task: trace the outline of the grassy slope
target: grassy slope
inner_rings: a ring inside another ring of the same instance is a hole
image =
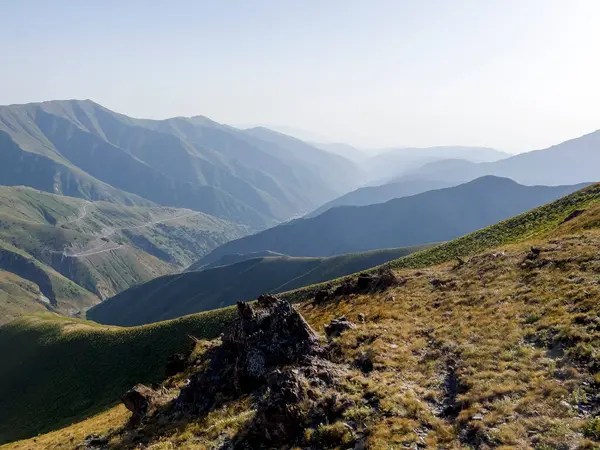
[[[276,293],[330,279],[369,268],[422,249],[424,246],[382,250],[324,258],[310,258],[279,256],[271,256],[251,259],[233,264],[199,271],[161,277],[127,290],[91,309],[87,317],[100,323],[125,326],[140,325],[175,318],[184,315],[231,305],[238,301],[249,301],[266,292]]]
[[[51,267],[97,297],[106,298],[134,285],[165,274],[180,270],[225,241],[236,238],[248,232],[248,228],[193,211],[166,207],[127,207],[104,202],[90,202],[80,199],[54,195],[24,187],[0,187],[0,244],[17,248],[30,259],[36,259],[40,267]],[[63,257],[62,252],[66,247],[69,254],[98,249],[115,248],[120,246],[117,250],[90,254],[83,257]],[[3,264],[2,269],[15,272],[14,266]],[[75,309],[84,310],[92,304],[80,305]],[[68,310],[58,308],[62,313]],[[30,281],[36,281],[25,276]],[[15,311],[14,303],[11,308]]]
[[[47,309],[40,300],[40,291],[37,285],[14,274],[0,269],[0,324],[7,323],[24,314],[47,311]]]
[[[348,410],[343,420],[368,427],[367,448],[377,450],[418,446],[459,449],[479,448],[594,449],[600,444],[599,421],[591,415],[600,378],[598,374],[600,335],[597,324],[600,313],[600,257],[597,250],[600,245],[600,205],[596,204],[580,217],[556,227],[545,227],[545,236],[517,244],[503,245],[499,249],[475,256],[457,269],[453,262],[424,269],[400,269],[396,271],[407,283],[382,294],[354,296],[316,307],[307,302],[298,307],[316,331],[334,317],[344,314],[354,321],[361,312],[367,320],[343,334],[334,344],[341,361],[352,367],[355,359],[368,357],[373,362],[373,371],[367,374],[352,369],[339,388],[339,394],[353,399],[357,406]],[[228,405],[202,419],[145,430],[147,448],[155,450],[167,448],[215,448],[222,437],[238,435],[252,419],[252,405],[243,399]],[[128,416],[119,406],[86,421],[38,438],[9,445],[8,449],[72,449],[86,434],[107,432],[123,427]],[[532,244],[542,249],[540,260],[547,264],[523,266],[523,262]],[[126,440],[126,435],[114,434],[112,448],[134,448],[138,443]],[[449,383],[462,386],[460,395],[454,400],[446,394]],[[435,289],[429,281],[434,278],[446,281],[445,287]],[[457,407],[455,414],[441,413],[448,404]],[[329,425],[328,430],[345,429],[340,422]],[[334,443],[320,445],[312,442],[318,448],[334,448]],[[306,430],[306,436],[319,436],[314,430]]]
[[[142,330],[165,330],[163,337],[183,339],[173,325],[201,321],[209,332],[193,331],[198,337],[211,337],[216,329],[230,318],[231,309],[224,309],[158,324],[124,330],[104,327],[81,327],[76,334],[61,334],[64,325],[73,322],[56,317],[43,321],[22,319],[0,329],[0,349],[7,363],[0,379],[0,411],[11,415],[1,420],[3,428],[0,434],[4,440],[21,438],[44,430],[55,429],[70,420],[81,419],[101,409],[98,405],[110,405],[134,382],[144,381],[149,378],[159,379],[161,370],[156,364],[166,356],[161,340],[135,339],[143,336]],[[490,303],[479,303],[480,311],[469,317],[469,308],[475,298],[496,292],[495,287],[482,285],[483,292],[466,292],[467,297],[457,297],[443,309],[422,306],[438,300],[443,302],[443,296],[431,297],[432,288],[427,281],[429,277],[445,278],[454,276],[448,267],[443,273],[406,270],[400,274],[418,278],[419,293],[400,290],[395,297],[402,300],[393,307],[388,301],[391,297],[375,298],[363,297],[357,302],[350,299],[341,306],[329,305],[325,311],[303,307],[303,311],[313,325],[319,328],[327,319],[346,311],[352,315],[364,310],[369,317],[384,317],[385,323],[374,319],[366,333],[360,328],[357,333],[383,337],[372,346],[381,353],[377,367],[384,368],[387,363],[392,371],[405,366],[401,362],[419,355],[424,344],[423,331],[443,319],[440,336],[453,336],[459,332],[464,345],[468,344],[468,336],[473,330],[488,331],[501,335],[504,330],[487,326],[487,322],[478,323],[479,318],[490,316],[490,308],[497,310],[499,299],[494,297]],[[517,221],[531,224],[524,232],[509,232],[511,221],[507,221],[496,228],[505,236],[498,245],[488,239],[489,246],[511,244],[547,234],[571,233],[600,226],[600,186],[596,185],[574,194],[548,207],[538,208]],[[421,411],[423,403],[413,392],[415,383],[429,377],[430,382],[437,382],[427,365],[421,366],[415,362],[412,371],[402,376],[386,372],[371,380],[365,380],[362,390],[377,389],[380,384],[393,414],[388,421],[381,422],[376,433],[385,441],[387,433],[406,434],[419,427],[417,420],[425,420],[432,415]],[[514,353],[522,342],[519,327],[511,326],[511,342],[493,337],[495,344],[487,348],[484,361],[497,361],[498,351]],[[133,339],[126,344],[144,349],[134,357],[139,358],[134,367],[118,357],[120,338],[126,336]],[[389,392],[388,380],[394,380],[412,388],[410,393],[399,395]],[[44,363],[54,368],[50,373],[68,382],[56,384],[37,375],[45,372]],[[75,336],[84,360],[70,360],[71,336]],[[588,209],[587,213],[572,221],[559,225],[574,209]],[[502,310],[502,325],[515,322],[515,310]],[[456,255],[438,250],[448,248],[446,244],[421,254],[446,254],[445,260],[450,260]],[[511,291],[518,287],[520,275],[516,273],[502,289]],[[155,372],[144,370],[141,376],[134,380],[131,372],[139,373],[137,367],[155,367]],[[482,390],[486,382],[485,376],[494,377],[496,372],[486,369],[480,381]],[[71,387],[79,385],[79,378],[91,381],[79,392]],[[438,422],[435,426],[439,433],[451,433],[451,429]],[[505,264],[513,270],[517,261],[523,258],[521,253]],[[294,292],[293,298],[306,297],[311,288]],[[98,396],[96,405],[85,404],[86,395]],[[561,276],[562,288],[579,287]],[[469,272],[465,272],[463,280],[481,279]],[[102,347],[94,346],[92,336],[97,336],[103,343]],[[569,300],[571,293],[562,297],[547,292],[543,295]],[[397,417],[397,411],[409,411],[409,416],[402,419]],[[61,398],[56,405],[47,405],[48,398]],[[23,351],[15,351],[13,342],[22,342]],[[22,398],[22,393],[31,391],[38,394],[28,398]],[[447,317],[431,314],[450,313],[456,308],[457,313]],[[539,305],[533,303],[531,307],[526,304],[519,305],[538,311]],[[598,253],[593,241],[587,244],[591,251]],[[532,312],[518,310],[518,317],[524,317]],[[8,410],[9,399],[16,402],[15,409]],[[99,426],[90,425],[89,431],[103,431]],[[525,356],[538,357],[540,352],[527,352]],[[551,313],[555,308],[550,302],[545,310]],[[469,319],[469,327],[463,327],[461,320]],[[37,354],[43,354],[46,360],[36,361]],[[36,448],[35,444],[28,442],[23,448]],[[505,421],[509,427],[516,423],[513,419]],[[478,267],[475,260],[468,271]],[[523,243],[520,252],[531,244]],[[62,436],[65,440],[69,433],[68,428]],[[472,251],[484,251],[482,245]],[[553,271],[545,277],[553,280]],[[28,425],[25,416],[36,425]],[[55,340],[48,340],[45,336],[55,336]],[[597,275],[593,270],[586,277]],[[469,246],[459,253],[465,255]],[[122,362],[115,365],[113,358]],[[385,353],[391,356],[386,362]],[[349,339],[359,339],[352,334]],[[558,312],[566,312],[563,306]],[[71,448],[67,442],[63,448]],[[535,299],[535,293],[528,297]],[[388,330],[382,335],[381,329]]]
[[[100,411],[117,402],[124,390],[137,382],[154,383],[164,378],[165,358],[188,345],[187,334],[207,338],[215,337],[232,314],[227,309],[216,312],[201,314],[149,326],[123,329],[103,326],[80,320],[62,317],[48,313],[16,320],[0,328],[0,352],[3,356],[0,374],[0,442],[29,436],[68,424]]]
[[[75,312],[87,309],[100,301],[97,297],[62,275],[50,267],[33,258],[21,250],[7,243],[0,240],[0,267],[3,281],[2,290],[5,294],[0,296],[0,324],[5,323],[22,314],[28,312],[41,310],[40,306],[53,311],[59,311],[67,314],[71,311]],[[41,301],[41,293],[54,304],[50,305]]]

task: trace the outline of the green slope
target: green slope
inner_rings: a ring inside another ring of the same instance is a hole
[[[0,440],[8,441],[33,435],[91,415],[106,406],[117,402],[120,395],[134,383],[156,381],[161,378],[164,358],[170,353],[185,347],[185,335],[189,333],[201,337],[211,338],[233,317],[231,307],[155,324],[123,329],[49,315],[20,319],[0,328],[0,351],[3,356],[3,364],[0,373]],[[473,252],[551,234],[579,232],[583,229],[600,227],[600,185],[594,185],[557,201],[458,240],[392,262],[395,267],[422,267],[430,263],[448,261],[458,255],[466,256]],[[316,290],[314,286],[285,294],[289,300],[307,299]],[[563,223],[576,210],[586,210],[582,215],[573,220]],[[479,243],[473,244],[482,233],[489,238]]]
[[[56,271],[51,267],[42,263],[21,250],[7,243],[0,240],[0,271],[2,283],[0,297],[0,324],[7,322],[25,313],[46,310],[60,312],[64,314],[76,314],[89,308],[99,302],[99,298]]]
[[[0,372],[0,443],[30,436],[63,426],[100,411],[116,402],[126,389],[139,382],[151,384],[164,378],[166,357],[188,346],[188,334],[204,338],[213,338],[221,331],[223,324],[230,318],[230,311],[213,312],[149,326],[125,329],[102,326],[89,322],[60,317],[49,313],[16,320],[0,328],[0,353],[2,357],[2,368]]]
[[[383,250],[325,258],[308,258],[281,256],[270,256],[250,259],[233,264],[175,275],[161,277],[127,290],[107,300],[88,311],[87,317],[99,323],[126,326],[146,324],[231,305],[238,301],[249,301],[264,293],[277,293],[327,280],[372,267],[422,249],[425,246]]]
[[[246,227],[194,211],[163,207],[129,207],[103,202],[89,202],[79,199],[55,195],[23,187],[0,187],[0,243],[6,245],[38,263],[36,267],[52,268],[87,291],[88,296],[95,296],[97,301],[111,296],[132,286],[159,276],[181,270],[218,245],[245,234],[249,231]],[[5,256],[2,268],[23,277],[17,270],[19,262]],[[84,312],[92,303],[87,303],[85,308],[56,308],[62,313]],[[60,293],[47,289],[44,294],[55,300],[67,301]],[[35,283],[41,281],[32,279],[30,270],[24,278]]]

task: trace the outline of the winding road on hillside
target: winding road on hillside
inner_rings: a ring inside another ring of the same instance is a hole
[[[201,214],[203,213],[198,212],[157,220],[149,221],[139,225],[127,227],[109,228],[106,232],[96,237],[96,240],[107,240],[100,245],[96,247],[79,252],[75,252],[69,253],[66,247],[61,251],[47,249],[53,253],[62,254],[63,257],[74,258],[83,258],[120,249],[120,248],[124,247],[124,244],[119,244],[108,241],[109,237],[120,231],[144,228],[158,224],[188,218]],[[71,221],[62,223],[62,225],[79,221],[85,218],[87,214],[87,207],[94,204],[91,201],[82,208],[82,214]],[[112,246],[107,248],[110,244]]]
[[[93,202],[89,201],[81,208],[80,215],[73,219],[57,224],[59,226],[75,223],[85,218],[86,217],[88,212],[87,209],[89,206],[93,206]]]

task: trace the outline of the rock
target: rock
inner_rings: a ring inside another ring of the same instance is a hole
[[[367,448],[366,444],[366,440],[363,438],[359,439],[358,439],[354,446],[353,450],[366,450]]]
[[[181,353],[177,353],[170,356],[167,360],[165,371],[166,376],[169,377],[173,376],[184,371],[187,365],[188,359],[188,355]]]
[[[365,314],[361,313],[358,313],[357,318],[359,323],[365,323],[366,321],[366,319]]]
[[[353,329],[357,327],[344,316],[340,317],[332,320],[329,325],[324,325],[324,330],[326,335],[329,339],[340,336],[343,332],[349,329]]]
[[[402,284],[406,280],[399,280],[390,269],[382,269],[375,273],[361,273],[356,278],[344,280],[333,292],[329,291],[326,293],[320,290],[315,297],[314,302],[317,303],[344,296],[350,296],[354,294],[363,294],[383,291],[391,287]]]
[[[255,304],[239,302],[237,306],[238,317],[228,329],[222,334],[222,345],[205,353],[204,359],[210,360],[207,369],[193,375],[188,385],[183,388],[178,401],[183,407],[190,406],[195,410],[203,410],[210,407],[216,395],[237,395],[250,392],[265,384],[267,374],[276,367],[301,363],[311,356],[325,354],[317,335],[299,313],[287,302],[270,295],[260,296]]]
[[[132,417],[131,419],[132,423],[138,423],[147,416],[153,406],[156,394],[154,390],[142,384],[138,384],[124,394],[121,399],[126,408],[132,412]]]
[[[570,221],[578,217],[586,211],[584,210],[575,210],[569,214],[563,221],[562,223],[565,223]]]
[[[102,437],[96,434],[89,434],[77,447],[77,449],[82,450],[98,450],[107,448],[109,442],[109,438]]]
[[[272,295],[264,295],[259,297],[255,305],[239,302],[237,306],[239,318],[223,336],[223,346],[236,357],[236,378],[241,384],[248,383],[253,384],[263,381],[268,370],[273,367],[296,363],[307,356],[322,352],[317,335],[299,313],[288,302],[280,300]]]
[[[318,427],[321,423],[342,419],[344,411],[353,405],[352,401],[338,391],[337,384],[348,369],[324,358],[328,354],[321,346],[317,335],[298,312],[287,302],[270,295],[260,296],[256,303],[237,303],[237,320],[222,334],[222,344],[208,350],[196,366],[201,370],[191,376],[189,384],[182,389],[174,404],[179,414],[206,413],[227,401],[252,393],[258,402],[254,419],[247,427],[242,439],[225,443],[223,449],[238,449],[279,447],[283,444],[303,443],[305,429]]]
[[[472,420],[478,421],[482,421],[484,417],[480,414],[477,414],[472,417]]]

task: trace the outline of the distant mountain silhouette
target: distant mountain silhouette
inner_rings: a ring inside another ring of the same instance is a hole
[[[461,159],[476,163],[498,161],[509,156],[508,154],[491,148],[483,147],[453,146],[437,146],[439,147],[417,148],[412,147],[402,148],[386,149],[370,159],[366,164],[366,168],[369,172],[372,179],[376,180],[382,184],[431,162],[450,159]]]
[[[327,203],[305,216],[305,218],[309,218],[314,217],[332,208],[340,206],[362,206],[386,202],[395,198],[399,198],[414,195],[431,190],[445,188],[455,184],[447,181],[436,181],[421,179],[416,179],[389,183],[383,185],[362,187],[337,198]]]
[[[465,182],[486,175],[492,175],[510,178],[520,183],[529,185],[540,184],[549,185],[572,184],[588,181],[595,181],[600,180],[600,130],[594,132],[545,149],[518,154],[499,161],[482,163],[463,162],[457,163],[439,162],[438,166],[434,163],[409,172],[400,177],[396,181],[421,178],[426,176],[432,179],[455,182]]]

